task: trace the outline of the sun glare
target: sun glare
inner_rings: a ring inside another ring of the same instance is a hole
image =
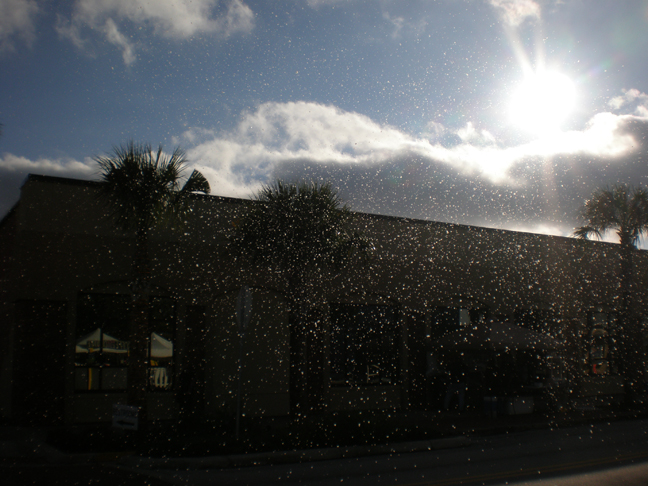
[[[516,90],[511,98],[510,113],[512,123],[519,128],[537,135],[558,131],[574,107],[575,97],[575,88],[573,82],[566,76],[556,72],[547,71],[540,73],[535,73],[527,77]]]

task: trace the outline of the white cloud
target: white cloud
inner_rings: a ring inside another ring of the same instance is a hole
[[[391,37],[395,39],[401,36],[403,29],[407,29],[407,32],[412,32],[419,34],[424,31],[427,24],[427,22],[423,17],[415,21],[408,21],[402,16],[393,16],[384,10],[383,15],[383,19],[387,21],[392,27],[392,32]]]
[[[135,60],[134,47],[118,29],[113,20],[109,18],[106,21],[102,29],[104,32],[108,41],[122,50],[122,56],[125,64],[128,65],[132,64]]]
[[[387,12],[383,12],[383,18],[387,21],[393,25],[392,39],[398,37],[405,24],[405,19],[401,16],[393,17]]]
[[[35,40],[35,34],[34,19],[40,10],[35,0],[2,0],[0,3],[0,52],[6,52],[15,50],[14,38],[18,37],[29,46]]]
[[[188,152],[189,159],[200,166],[218,193],[234,196],[247,195],[270,177],[277,164],[288,161],[307,160],[322,163],[358,164],[369,163],[386,158],[401,150],[414,149],[418,145],[427,146],[429,142],[415,139],[389,126],[382,126],[363,115],[341,111],[336,107],[304,102],[287,103],[266,103],[259,106],[256,111],[244,114],[239,124],[231,133],[221,134],[203,130],[190,130],[182,136],[186,140],[198,144]]]
[[[346,2],[350,0],[307,0],[306,2],[308,6],[312,7],[313,8],[317,8],[323,6],[331,5],[343,2]]]
[[[461,140],[465,143],[473,145],[490,145],[495,144],[496,141],[494,136],[489,132],[485,130],[477,130],[470,121],[468,122],[466,127],[462,128],[457,131],[457,134]]]
[[[421,135],[432,140],[436,140],[440,138],[447,133],[446,127],[442,124],[438,122],[434,121],[429,121],[426,125],[424,133]]]
[[[0,173],[28,174],[32,173],[54,175],[64,177],[90,177],[96,173],[96,165],[90,158],[82,162],[71,159],[52,159],[42,158],[35,160],[31,160],[27,158],[7,153],[5,153],[0,160]]]
[[[594,116],[583,131],[573,131],[552,134],[521,145],[504,147],[493,144],[486,146],[482,144],[464,143],[448,150],[442,160],[447,162],[467,173],[481,173],[494,183],[519,185],[525,183],[511,174],[517,164],[526,164],[551,159],[557,156],[567,156],[582,155],[597,158],[618,158],[636,149],[637,143],[629,133],[619,133],[619,127],[628,118],[607,113],[601,113]]]
[[[541,11],[539,4],[533,0],[488,0],[489,3],[498,10],[504,22],[508,25],[515,27],[520,26],[526,19],[540,19]]]
[[[241,0],[226,0],[225,7],[219,15],[215,15],[221,0],[194,0],[190,2],[182,2],[175,0],[76,0],[71,19],[59,18],[57,30],[61,36],[69,39],[78,47],[82,48],[85,44],[83,29],[97,30],[103,33],[107,41],[121,49],[126,64],[132,63],[135,58],[133,42],[128,41],[119,26],[125,21],[152,28],[155,34],[174,39],[188,39],[197,34],[209,34],[226,38],[238,33],[248,33],[254,28],[254,12]]]
[[[610,107],[616,110],[620,110],[625,107],[625,113],[630,113],[634,112],[635,115],[642,117],[648,117],[648,95],[636,89],[630,89],[628,90],[624,90],[622,95],[613,98],[607,103]]]

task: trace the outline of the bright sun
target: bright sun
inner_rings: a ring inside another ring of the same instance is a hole
[[[574,85],[568,77],[557,72],[546,71],[539,73],[535,73],[527,77],[513,94],[511,101],[510,114],[512,122],[518,127],[534,134],[541,135],[559,130],[562,124],[573,109],[575,100],[575,90]]]

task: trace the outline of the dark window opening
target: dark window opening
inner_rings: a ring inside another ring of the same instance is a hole
[[[535,332],[551,335],[556,335],[559,330],[559,317],[554,311],[543,309],[522,309],[516,311],[514,316],[516,324]]]
[[[398,323],[398,313],[395,307],[382,305],[365,305],[337,304],[331,306],[331,381],[333,385],[348,386],[396,384],[398,380],[399,366],[400,327]]]
[[[433,339],[438,339],[448,334],[460,331],[471,325],[475,325],[481,320],[485,319],[487,312],[486,308],[480,307],[469,308],[463,307],[451,307],[439,306],[431,309],[431,322],[430,337]]]
[[[164,298],[156,297],[151,299],[150,310],[149,324],[151,331],[149,343],[149,363],[150,367],[149,376],[149,386],[154,390],[169,390],[172,385],[174,363],[175,317],[175,302],[169,298]]]

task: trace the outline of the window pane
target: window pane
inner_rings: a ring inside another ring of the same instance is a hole
[[[104,367],[102,370],[102,389],[107,390],[121,390],[126,389],[127,385],[127,368],[118,368]]]
[[[80,390],[87,389],[88,380],[87,376],[88,372],[86,367],[81,367],[77,364],[77,366],[75,369],[75,389]]]
[[[460,309],[459,310],[459,325],[462,327],[466,327],[470,325],[471,323],[470,313],[469,309],[462,308]]]
[[[616,331],[617,317],[615,313],[598,311],[594,311],[589,314],[589,322],[590,330],[587,337],[586,348],[588,365],[586,369],[586,374],[593,376],[603,376],[611,374],[615,374],[618,372],[615,361],[615,350],[616,344],[615,335]]]
[[[554,335],[558,333],[560,328],[560,316],[551,310],[545,309],[520,309],[515,312],[514,318],[516,323],[532,331],[545,334]]]
[[[459,309],[451,307],[446,307],[440,306],[432,309],[431,314],[431,321],[432,325],[431,330],[431,337],[434,339],[438,339],[449,333],[455,332],[459,330]]]
[[[592,314],[592,325],[595,327],[607,327],[608,323],[608,313],[597,312]]]
[[[126,295],[106,294],[82,294],[79,299],[79,303],[77,317],[77,336],[80,337],[92,333],[97,329],[101,329],[110,336],[105,339],[112,340],[127,340],[128,336],[129,312],[130,297]]]
[[[127,371],[129,347],[130,296],[110,294],[80,294],[77,315],[77,324],[75,389],[79,391],[86,390],[125,390],[127,386]],[[150,372],[149,379],[150,387],[156,389],[169,389],[172,383],[173,369],[175,318],[175,304],[172,299],[155,297],[151,299],[149,310],[149,326],[151,330],[149,345]]]
[[[78,300],[75,353],[75,389],[79,391],[86,390],[121,390],[126,389],[127,374],[126,370],[129,344],[128,339],[129,309],[130,296],[110,294],[81,294]]]
[[[332,328],[331,343],[331,379],[333,384],[342,385],[375,385],[396,383],[398,375],[399,328],[395,308],[388,306],[367,306],[338,304],[331,307]]]
[[[175,325],[175,302],[169,298],[155,298],[151,300],[150,317],[150,327],[152,331],[150,337],[150,359],[149,386],[154,389],[159,390],[170,389],[172,385],[173,369]]]

